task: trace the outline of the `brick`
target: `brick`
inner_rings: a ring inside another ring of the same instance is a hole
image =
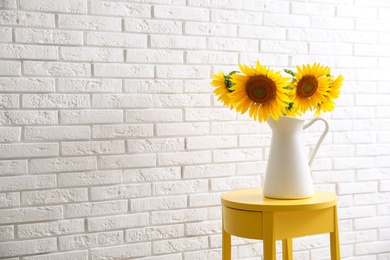
[[[147,48],[147,35],[133,34],[113,33],[91,32],[86,33],[86,45],[101,46],[123,47],[134,48]]]
[[[287,53],[301,54],[308,53],[308,48],[307,43],[301,42],[278,41],[274,41],[265,40],[261,41],[261,50],[265,52]],[[312,51],[311,48],[310,51]]]
[[[204,249],[208,247],[208,239],[205,235],[201,237],[195,237],[183,238],[164,240],[154,242],[154,253],[159,254],[169,253],[176,252],[183,252],[195,250]]]
[[[359,206],[361,207],[356,207],[340,208],[338,211],[338,218],[341,219],[351,219],[367,217],[372,216],[376,214],[376,207],[374,206]]]
[[[66,14],[58,14],[58,24],[59,28],[70,29],[90,30],[97,31],[121,31],[121,27],[122,27],[120,18],[116,18],[93,16],[72,15]]]
[[[62,260],[73,259],[84,260],[88,260],[88,251],[86,250],[84,251],[76,251],[68,252],[54,253],[41,255],[35,256],[24,257],[21,259],[26,260]]]
[[[59,238],[59,250],[72,250],[81,248],[100,247],[122,244],[123,242],[123,231],[113,231],[111,232],[98,233],[88,234],[76,235],[64,236]]]
[[[3,77],[5,78],[0,78],[0,90],[3,92],[17,92],[22,91],[26,93],[27,92],[51,92],[55,90],[54,81],[53,79],[41,78],[23,78]]]
[[[365,145],[357,145],[356,155],[359,156],[376,156],[383,155],[381,156],[387,155],[390,148],[390,145],[388,144],[378,144],[374,145],[372,144],[369,144]]]
[[[7,225],[5,226],[1,226],[0,229],[0,242],[11,240],[15,239],[14,238],[14,226],[12,225]]]
[[[209,249],[211,250],[206,250],[189,252],[185,252],[184,255],[185,259],[187,260],[191,260],[210,259],[218,259],[222,258],[222,250],[220,249]],[[232,257],[235,257],[236,255],[235,249],[233,247],[232,252]]]
[[[204,135],[209,133],[209,125],[204,123],[167,123],[165,124],[157,124],[156,126],[156,130],[157,136],[168,136],[193,135]]]
[[[196,208],[194,209],[181,209],[165,211],[155,211],[151,213],[151,220],[153,225],[158,224],[169,224],[186,222],[199,221],[203,221],[207,219],[207,209],[205,208]]]
[[[62,206],[48,206],[44,207],[26,208],[6,209],[2,209],[0,213],[1,218],[0,219],[0,224],[6,224],[24,222],[36,221],[40,221],[57,220],[63,218],[63,210]]]
[[[95,157],[56,157],[58,158],[42,159],[33,159],[30,163],[31,173],[59,172],[75,171],[90,170],[95,170],[97,162]]]
[[[99,168],[102,169],[107,169],[128,168],[151,167],[156,166],[156,155],[154,154],[145,154],[141,155],[113,155],[101,156],[99,159]]]
[[[0,163],[0,175],[11,175],[26,174],[27,172],[27,160],[1,160]]]
[[[161,94],[159,95],[155,95],[155,105],[158,107],[173,107],[192,106],[196,107],[203,106],[209,106],[210,104],[210,100],[209,95],[205,94]]]
[[[387,32],[386,28],[389,26],[389,21],[388,21],[385,19],[357,19],[356,22],[356,28],[360,31],[369,30],[367,29],[372,28],[371,32],[372,31],[375,32]]]
[[[159,20],[155,18],[153,19],[132,19],[124,18],[124,25],[125,31],[140,33],[164,34],[182,34],[182,28],[183,26],[181,21],[175,21]]]
[[[172,209],[185,208],[187,205],[187,196],[183,195],[185,196],[177,196],[161,197],[147,198],[131,199],[130,202],[131,207],[130,208],[131,212],[139,212],[146,211],[163,210]]]
[[[92,203],[88,203],[68,204],[64,206],[65,214],[66,218],[83,217],[88,217],[113,214],[118,214],[122,213],[127,212],[128,204],[127,206],[127,201],[121,200],[116,201],[98,202]]]
[[[65,61],[76,61],[99,62],[124,62],[124,52],[120,49],[106,48],[98,47],[100,48],[82,47],[60,47],[60,58]]]
[[[359,192],[360,193],[365,193],[376,192],[378,189],[377,185],[378,186],[376,182],[362,182],[358,183],[357,182],[353,183],[339,183],[338,186],[338,194],[351,194]]]
[[[37,76],[71,76],[76,77],[91,76],[91,69],[90,64],[77,63],[73,63],[53,62],[24,61],[24,72],[26,75]]]
[[[128,140],[127,143],[127,151],[131,153],[141,153],[158,152],[173,151],[180,150],[184,150],[185,148],[184,138],[161,138],[159,139],[142,139]]]
[[[43,127],[39,126],[32,126],[30,127],[25,127],[24,132],[24,139],[27,140],[69,140],[86,139],[90,138],[90,128],[86,126],[47,126]]]
[[[88,199],[88,194],[87,189],[55,189],[57,190],[33,191],[25,191],[21,192],[21,201],[22,205],[31,205],[48,204],[67,203],[87,201]]]
[[[352,55],[353,51],[353,49],[351,45],[346,43],[310,43],[310,53],[312,54],[316,54],[337,55]]]
[[[110,15],[116,16],[134,17],[138,17],[147,18],[151,17],[151,6],[147,5],[130,3],[112,2],[104,1],[100,1],[96,2],[91,2],[91,14]]]
[[[10,61],[0,61],[0,75],[5,76],[20,76],[21,74],[21,64],[20,62]]]
[[[311,17],[311,24],[313,28],[320,29],[343,30],[353,30],[355,25],[354,21],[351,19],[336,17],[325,17],[317,16],[315,17]]]
[[[136,242],[156,240],[173,238],[178,237],[183,237],[184,235],[184,225],[182,224],[176,224],[178,225],[158,226],[148,227],[133,229],[129,229],[125,230],[125,240],[128,242]]]
[[[15,42],[20,43],[26,43],[49,44],[55,44],[78,45],[82,45],[83,41],[83,36],[82,32],[71,31],[59,30],[54,30],[31,28],[15,28]]]
[[[127,50],[126,53],[126,61],[130,62],[153,63],[183,63],[184,61],[184,55],[183,51],[169,50],[151,50],[149,49],[145,50],[141,50],[137,49],[135,50]]]
[[[267,64],[270,66],[282,66],[287,67],[288,65],[288,61],[285,55],[276,53],[277,54],[269,53],[261,53],[261,55],[258,53],[244,53],[240,55],[240,62],[248,64],[255,64],[259,59],[262,64]]]
[[[84,232],[84,219],[73,219],[71,220],[62,220],[50,222],[37,223],[29,224],[24,224],[18,225],[17,236],[22,239],[35,238],[43,237],[47,237],[55,235],[61,235]]]
[[[209,45],[211,50],[215,50],[234,51],[255,52],[259,52],[259,43],[257,40],[247,39],[241,39],[221,38],[210,38],[209,41]]]
[[[187,224],[186,228],[186,232],[188,236],[199,236],[213,234],[222,232],[222,222],[221,220],[217,220],[215,221],[210,221],[199,223],[191,223]]]
[[[254,122],[249,121],[245,122],[239,122],[241,123],[233,122],[212,122],[210,126],[210,133],[213,134],[232,134],[236,133],[243,134],[257,133],[262,130],[261,129],[261,124],[257,124]]]
[[[148,108],[153,101],[152,97],[151,95],[135,94],[93,94],[92,97],[92,107],[95,108]]]
[[[213,151],[214,162],[233,162],[238,160],[243,161],[261,160],[262,156],[262,151],[259,149],[232,149],[230,150],[217,150]]]
[[[188,36],[176,35],[151,35],[151,43],[150,43],[152,48],[175,49],[183,49],[183,48],[191,50],[192,49],[205,49],[207,45],[207,38],[205,37]]]
[[[58,88],[59,92],[92,92],[96,93],[105,92],[121,92],[122,88],[122,81],[119,79],[97,79],[93,78],[85,79],[75,79],[60,78],[58,81]]]
[[[118,141],[94,141],[72,142],[63,142],[61,145],[61,155],[70,156],[79,155],[112,154],[119,154],[124,153],[125,149],[125,145],[124,141]]]
[[[171,108],[173,109],[164,109],[158,108],[160,109],[136,109],[126,110],[125,113],[125,122],[135,123],[150,122],[150,123],[155,122],[178,122],[182,121],[182,110],[177,108],[177,109]]]
[[[31,158],[35,157],[58,156],[59,154],[59,143],[30,143],[20,144],[16,143],[14,144],[0,144],[0,157],[5,159],[10,158],[20,158],[27,157]]]
[[[32,60],[56,60],[58,57],[58,48],[53,46],[43,46],[33,45],[11,44],[0,44],[0,58],[16,59],[20,59],[25,60],[25,59]]]
[[[43,239],[26,241],[8,242],[0,244],[0,257],[6,257],[19,256],[29,254],[42,254],[56,251],[57,247],[56,238],[49,238],[47,239]]]
[[[162,153],[158,155],[157,160],[157,165],[162,166],[175,165],[190,164],[194,164],[211,163],[211,158],[212,156],[210,151],[202,151],[200,152],[182,152],[166,153]]]
[[[238,163],[237,166],[237,175],[254,175],[263,174],[266,170],[267,165],[267,161],[257,161],[253,162],[248,162]]]
[[[5,177],[1,177],[0,187],[0,191],[20,191],[25,190],[36,189],[55,188],[56,186],[56,180],[55,176],[51,175],[30,176],[28,175],[26,176],[17,176]]]
[[[336,7],[332,5],[315,3],[293,3],[291,7],[292,7],[292,13],[294,14],[298,14],[314,16],[335,16],[336,12]]]
[[[86,108],[90,107],[90,100],[89,95],[82,95],[60,94],[24,94],[22,101],[22,106],[28,108],[82,108]]]
[[[94,187],[90,188],[90,196],[92,200],[103,200],[122,199],[151,196],[151,189],[150,184],[144,184],[127,184],[114,186]]]
[[[194,35],[200,35],[221,36],[228,36],[232,37],[237,36],[237,25],[223,24],[219,23],[199,22],[185,22],[184,26],[184,30],[185,34]]]
[[[201,179],[207,178],[214,177],[233,176],[235,173],[235,165],[233,164],[212,164],[208,165],[186,166],[183,167],[183,178],[186,179],[202,178]]]
[[[232,148],[237,147],[237,138],[234,136],[209,136],[205,137],[188,137],[186,140],[186,145],[187,149],[203,149]]]
[[[0,94],[0,108],[18,108],[19,106],[19,96],[14,94]]]
[[[239,24],[243,24],[260,25],[262,24],[263,16],[257,12],[248,11],[234,10],[214,10],[211,14],[211,21],[214,22],[218,23]]]
[[[217,178],[211,180],[211,191],[215,191],[232,190],[248,188],[261,187],[261,183],[260,176],[250,176],[246,177],[233,177],[223,181],[221,179],[217,179]]]
[[[126,79],[125,82],[124,91],[126,92],[137,93],[178,93],[182,92],[182,81],[178,80],[173,80],[169,79],[165,80],[136,80]]]
[[[157,5],[155,6],[154,7],[154,16],[157,18],[169,19],[178,20],[184,20],[205,21],[209,21],[209,10],[201,8],[186,7],[170,6]]]
[[[95,64],[93,65],[94,69],[94,72],[95,76],[100,77],[113,77],[117,78],[117,77],[121,78],[128,77],[132,77],[150,78],[154,77],[154,71],[153,66],[149,65],[144,65],[122,64],[110,64],[98,63],[100,64]]]
[[[216,64],[229,64],[234,65],[238,63],[238,55],[235,53],[224,52],[208,51],[187,51],[186,59],[188,63],[203,64],[209,63]]]
[[[375,162],[374,158],[366,158],[363,160],[359,157],[349,157],[345,158],[337,158],[333,159],[334,161],[334,168],[337,169],[344,170],[353,168],[356,169],[365,169],[374,167]]]
[[[78,187],[98,185],[111,184],[117,184],[121,182],[121,178],[122,174],[121,171],[94,171],[90,172],[86,172],[64,173],[58,174],[58,187]]]
[[[287,18],[285,15],[281,14],[265,14],[264,17],[264,25],[268,26],[285,27],[289,28],[294,27],[306,27],[306,25],[310,23],[310,18],[307,16],[296,15],[292,15],[290,14]]]
[[[0,7],[6,8],[10,8],[15,9],[17,8],[17,4],[16,0],[4,0],[6,1],[2,1],[0,4]]]
[[[362,6],[341,5],[340,5],[338,6],[337,7],[337,16],[344,17],[363,18],[376,18],[377,16],[377,9],[372,7]]]
[[[120,229],[133,228],[147,226],[149,223],[149,213],[137,213],[135,214],[130,214],[120,215],[118,214],[109,216],[88,218],[87,222],[89,231],[96,231],[111,230]]]
[[[153,136],[153,125],[151,124],[129,125],[131,124],[122,124],[120,125],[98,125],[92,126],[92,137],[95,138],[109,138],[140,137],[146,137]]]
[[[55,124],[58,122],[57,113],[54,111],[41,111],[37,110],[33,111],[13,110],[7,111],[0,111],[0,123],[4,125],[29,125],[42,124],[46,125],[47,124]]]
[[[334,133],[333,136],[333,143],[343,145],[348,144],[369,144],[375,142],[375,136],[372,132],[360,131],[358,132],[344,132]]]
[[[133,258],[146,256],[151,255],[151,244],[149,243],[142,243],[138,244],[135,244],[115,246],[102,248],[100,249],[93,249],[91,250],[91,254],[92,260],[103,259],[114,259]]]
[[[235,120],[237,116],[237,113],[226,108],[188,108],[186,109],[185,110],[185,120],[188,121],[204,121],[209,119],[210,120],[216,121],[221,120],[226,121],[231,120]],[[194,104],[195,107],[198,104]]]
[[[20,194],[16,192],[11,192],[9,193],[0,193],[0,208],[4,208],[20,206]]]
[[[159,167],[139,169],[132,169],[124,170],[123,177],[123,181],[126,182],[138,182],[149,181],[172,180],[176,180],[181,178],[181,170],[180,166],[176,166],[178,167]]]
[[[387,253],[390,246],[390,242],[388,241],[374,241],[376,242],[361,243],[357,244],[355,250],[356,254],[359,255],[376,254],[383,253]]]
[[[153,186],[153,194],[156,195],[163,195],[184,194],[188,194],[193,193],[204,192],[208,191],[208,181],[206,180],[186,180],[184,181],[180,181],[164,182],[154,183]]]
[[[189,197],[189,206],[192,207],[200,207],[209,206],[207,207],[214,206],[219,206],[221,203],[221,194],[219,193],[204,193],[202,194],[190,194]]]
[[[61,124],[88,124],[95,123],[93,124],[104,123],[119,123],[123,121],[122,111],[118,110],[64,110],[60,112]]]
[[[55,28],[55,14],[41,13],[29,12],[9,10],[2,10],[0,13],[0,24],[5,25],[21,26],[32,27],[42,27]]]
[[[1,127],[0,130],[0,142],[21,141],[20,140],[21,132],[21,128],[9,127]]]
[[[38,11],[51,12],[77,13],[87,13],[87,4],[85,1],[81,0],[66,0],[59,2],[54,2],[50,0],[41,0],[37,1],[21,0],[20,3],[20,8],[22,9]]]

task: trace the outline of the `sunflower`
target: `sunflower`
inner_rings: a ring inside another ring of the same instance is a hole
[[[230,106],[230,109],[234,108],[232,102],[231,104],[230,97],[227,95],[231,92],[229,89],[231,86],[230,75],[235,72],[233,72],[226,76],[223,72],[219,71],[218,74],[213,74],[210,76],[214,79],[211,82],[212,85],[216,87],[213,92],[218,97],[218,101],[222,101],[225,106]]]
[[[320,104],[325,103],[327,100],[326,96],[327,96],[330,89],[331,81],[332,78],[329,74],[331,68],[315,63],[311,66],[309,64],[301,67],[297,66],[298,73],[294,73],[296,78],[291,85],[292,89],[292,96],[291,96],[294,101],[293,111],[298,115],[308,110],[312,110]]]
[[[234,74],[230,77],[233,84],[231,88],[233,92],[229,94],[230,102],[234,103],[237,111],[242,113],[242,114],[249,110],[249,116],[255,120],[262,122],[268,120],[271,115],[277,121],[279,116],[282,116],[286,114],[286,109],[291,101],[288,94],[289,90],[284,87],[288,86],[288,79],[281,76],[280,72],[275,72],[257,62],[255,67],[239,64],[239,67],[243,74]]]
[[[342,75],[339,75],[335,80],[331,82],[329,91],[328,92],[326,96],[326,101],[321,103],[317,106],[315,115],[318,116],[323,112],[329,112],[334,110],[335,104],[334,99],[338,98],[340,94],[340,88],[342,85],[343,79]]]

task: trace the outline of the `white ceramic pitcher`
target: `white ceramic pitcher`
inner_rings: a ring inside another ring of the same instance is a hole
[[[314,190],[310,167],[317,151],[324,138],[328,132],[329,128],[328,122],[324,119],[319,117],[315,117],[306,124],[304,120],[291,117],[280,117],[278,121],[274,121],[271,117],[267,122],[271,128],[272,132],[271,146],[267,166],[264,185],[263,192],[266,197],[277,199],[299,199],[311,197],[314,193]],[[309,127],[318,120],[325,122],[325,129],[311,154],[309,160],[305,154],[302,138],[302,134],[303,130]]]

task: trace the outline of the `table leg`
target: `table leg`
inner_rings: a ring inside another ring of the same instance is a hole
[[[274,221],[274,213],[272,212],[263,212],[263,243],[264,259],[267,260],[276,260],[276,242],[275,238]]]
[[[222,260],[231,260],[231,235],[225,231],[224,226],[224,219],[222,215]]]
[[[283,260],[291,260],[293,259],[292,248],[292,240],[291,238],[287,238],[282,241],[283,251]]]
[[[340,253],[339,236],[338,223],[338,219],[337,206],[335,206],[334,209],[334,231],[330,233],[330,239],[331,255],[331,259],[334,260],[340,260]]]

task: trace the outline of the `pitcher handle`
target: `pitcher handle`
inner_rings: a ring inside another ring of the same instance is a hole
[[[309,127],[319,120],[324,122],[325,126],[325,128],[323,132],[313,150],[310,156],[309,165],[310,168],[313,162],[313,161],[318,149],[327,133],[328,133],[329,127],[329,126],[328,122],[324,119],[320,117],[315,117],[302,127],[305,129]]]

